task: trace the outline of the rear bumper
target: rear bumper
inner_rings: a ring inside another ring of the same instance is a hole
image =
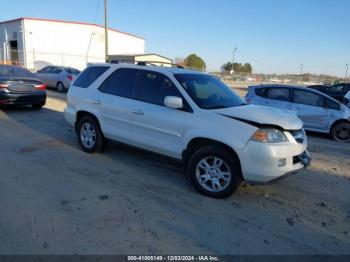
[[[37,90],[37,91],[29,93],[20,93],[4,92],[0,92],[0,105],[22,105],[41,104],[45,104],[46,102],[46,92],[41,90]]]
[[[307,143],[299,144],[294,144],[290,143],[287,145],[277,144],[275,145],[250,142],[245,149],[239,152],[243,177],[245,181],[249,183],[260,184],[268,183],[277,180],[294,173],[310,165],[311,159],[307,149]]]
[[[64,115],[66,122],[73,126],[75,126],[76,118],[76,111],[73,109],[67,106],[64,110]]]

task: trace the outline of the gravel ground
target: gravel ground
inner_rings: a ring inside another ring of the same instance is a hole
[[[91,155],[83,153],[78,147],[73,128],[66,124],[62,114],[65,104],[65,95],[48,90],[49,97],[46,107],[39,111],[23,108],[11,108],[0,111],[1,152],[0,157],[0,254],[350,254],[350,145],[339,144],[321,135],[309,134],[309,141],[313,162],[309,169],[269,185],[261,186],[242,185],[238,192],[228,199],[218,200],[207,198],[196,193],[181,171],[181,167],[171,161],[111,142],[103,154]]]

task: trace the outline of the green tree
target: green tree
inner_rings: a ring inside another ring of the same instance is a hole
[[[222,71],[229,72],[232,70],[232,63],[230,62],[228,62],[222,66]]]
[[[243,72],[242,71],[242,64],[240,63],[234,63],[233,65],[233,69],[235,73]]]
[[[248,73],[252,73],[252,67],[250,63],[245,63],[242,68],[242,72]]]
[[[222,66],[222,70],[226,72],[229,72],[233,69],[235,73],[252,73],[253,70],[251,65],[250,63],[246,63],[243,65],[240,63],[235,63],[234,62],[233,67],[231,62],[228,62]]]
[[[185,63],[186,67],[188,67],[196,70],[205,71],[206,67],[206,65],[203,59],[195,54],[192,54],[185,58]]]

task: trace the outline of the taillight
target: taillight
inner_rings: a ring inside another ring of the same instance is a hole
[[[67,76],[68,80],[73,81],[73,76],[69,75]]]
[[[45,82],[44,84],[42,84],[34,85],[34,88],[40,90],[45,90],[47,85],[46,84]]]
[[[0,88],[7,88],[9,85],[10,84],[0,83]]]

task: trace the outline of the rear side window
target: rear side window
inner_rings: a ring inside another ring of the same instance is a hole
[[[138,73],[138,70],[132,69],[118,69],[111,74],[102,84],[99,88],[101,92],[109,94],[127,98],[133,98],[134,91],[136,78]]]
[[[173,84],[171,80],[165,76],[159,73],[148,71],[142,71],[137,85],[138,87],[138,94],[137,98],[138,100],[158,105],[164,106],[164,100],[166,96],[173,96],[182,97],[181,93],[178,91],[177,87]]]
[[[257,88],[256,90],[255,88],[255,93],[256,95],[261,97],[265,97],[266,92],[266,88]]]
[[[54,68],[51,72],[51,73],[58,74],[62,72],[62,70],[58,68]]]
[[[103,73],[109,69],[109,67],[107,66],[91,66],[83,71],[78,77],[74,83],[74,86],[85,88],[89,87],[96,79],[100,77]]]
[[[282,87],[280,88],[269,88],[268,92],[266,97],[270,99],[272,99],[284,101],[290,101],[290,92],[289,88]]]
[[[301,90],[294,90],[293,93],[294,102],[296,103],[314,106],[323,107],[324,105],[324,97],[318,94],[312,92]]]
[[[69,68],[65,69],[66,72],[70,74],[77,75],[81,72],[80,71],[72,68]]]

